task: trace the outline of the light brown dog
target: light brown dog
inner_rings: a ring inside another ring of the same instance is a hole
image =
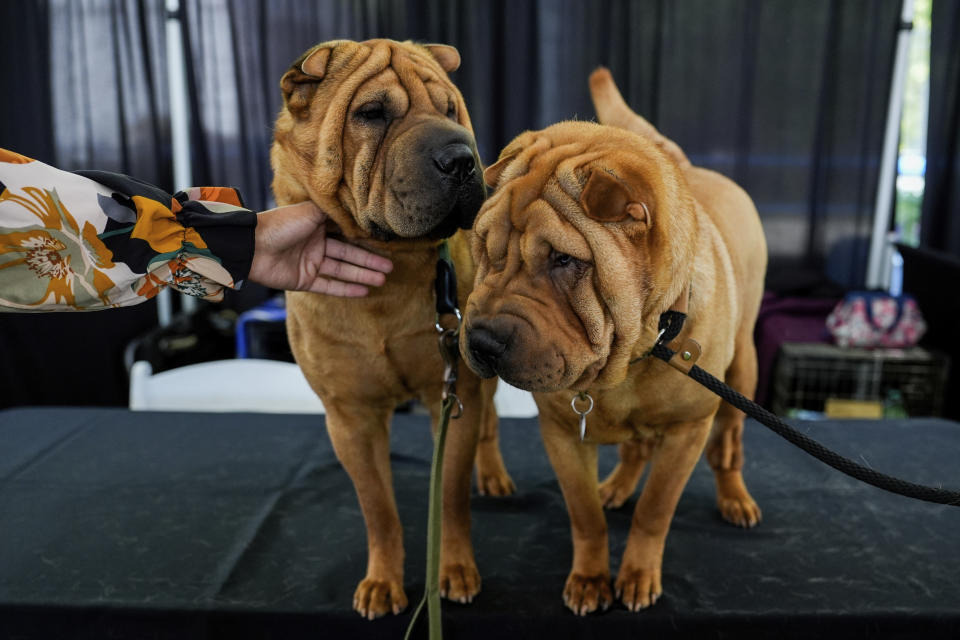
[[[273,187],[278,205],[313,200],[332,220],[328,231],[390,258],[395,265],[385,284],[363,298],[334,298],[308,293],[287,292],[288,332],[292,350],[309,383],[327,407],[326,425],[337,455],[353,481],[367,528],[368,562],[366,575],[355,591],[354,608],[369,619],[404,609],[402,531],[393,493],[389,451],[390,420],[396,405],[415,397],[428,407],[436,427],[443,385],[443,363],[438,349],[433,284],[440,239],[470,227],[484,196],[474,138],[463,98],[446,74],[459,66],[459,55],[454,47],[373,40],[365,42],[338,41],[321,44],[306,52],[281,79],[284,105],[277,121],[271,159],[275,175]],[[465,409],[449,432],[443,478],[441,594],[460,602],[470,601],[481,587],[470,539],[470,474],[476,453],[479,491],[498,495],[512,491],[512,484],[503,466],[496,437],[496,416],[491,399],[496,383],[483,382],[463,367],[456,387]],[[461,231],[450,240],[462,301],[470,291],[473,274],[466,241]]]
[[[605,69],[591,76],[591,89],[600,120],[623,128],[571,121],[517,136],[484,175],[497,188],[476,217],[473,250],[478,274],[467,304],[460,347],[471,367],[482,376],[497,374],[511,384],[534,392],[547,453],[557,474],[571,518],[574,558],[562,597],[569,608],[580,615],[611,605],[607,530],[597,480],[597,444],[623,443],[625,456],[607,484],[607,495],[630,495],[648,457],[653,465],[637,504],[615,587],[616,596],[632,611],[652,605],[661,594],[661,562],[668,529],[682,491],[705,445],[716,479],[720,508],[725,518],[743,526],[755,525],[761,514],[741,479],[743,415],[662,361],[644,356],[657,340],[659,315],[671,308],[686,308],[688,317],[678,340],[694,337],[704,348],[698,364],[748,396],[754,392],[757,365],[752,333],[761,298],[766,261],[765,240],[755,208],[746,193],[722,175],[692,166],[679,148],[628,109]],[[582,390],[595,401],[582,443],[571,401]]]

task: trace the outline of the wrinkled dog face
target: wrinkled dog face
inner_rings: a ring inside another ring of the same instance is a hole
[[[666,203],[677,200],[678,171],[649,142],[626,132],[594,124],[568,122],[519,136],[504,150],[499,161],[485,172],[487,183],[498,187],[476,217],[473,256],[477,266],[476,286],[467,303],[460,348],[470,367],[481,376],[498,375],[510,384],[533,392],[616,384],[622,379],[632,350],[648,318],[655,317],[675,299],[669,273],[688,257],[671,248],[667,233],[685,235],[685,212],[667,210]]]
[[[281,81],[286,106],[277,123],[276,139],[297,161],[284,168],[304,182],[310,197],[322,207],[337,205],[348,212],[358,228],[353,232],[383,240],[398,238],[447,237],[460,228],[469,228],[485,196],[476,148],[463,98],[445,74],[459,67],[459,55],[454,48],[442,45],[421,46],[385,40],[362,42],[337,41],[318,45],[292,66]]]

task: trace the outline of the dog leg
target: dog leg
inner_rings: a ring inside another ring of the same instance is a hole
[[[366,575],[356,588],[353,604],[355,610],[367,619],[373,619],[391,612],[396,614],[405,609],[408,603],[403,587],[403,565],[404,555],[401,526],[394,497],[389,451],[389,424],[392,411],[362,406],[345,406],[340,403],[327,404],[327,427],[336,455],[352,479],[366,524],[368,548],[368,562]]]
[[[481,420],[479,440],[477,447],[476,462],[476,468],[477,490],[480,495],[503,496],[511,495],[516,491],[515,486],[504,465],[499,444],[498,419],[493,401],[493,395],[496,389],[496,379],[482,381],[483,403],[483,414]]]
[[[712,420],[712,416],[698,421],[671,425],[664,434],[654,455],[650,473],[637,503],[626,547],[615,584],[616,595],[630,611],[638,611],[654,604],[662,593],[661,566],[665,542],[677,503],[703,449]]]
[[[706,449],[705,456],[714,473],[717,490],[717,503],[722,517],[728,522],[746,528],[754,527],[761,520],[761,510],[749,493],[742,477],[743,455],[742,436],[745,414],[725,402],[721,402]],[[738,336],[734,358],[725,375],[726,383],[748,398],[752,398],[755,390],[757,377],[757,359],[751,331],[747,336],[742,333]]]
[[[471,473],[477,449],[477,442],[483,410],[478,379],[470,379],[469,374],[464,374],[458,382],[458,393],[463,400],[463,413],[458,419],[451,419],[446,438],[443,474],[442,522],[439,586],[441,596],[459,603],[470,603],[481,589],[481,579],[476,564],[470,535],[471,523],[470,505],[471,487]],[[424,398],[424,403],[431,408],[432,424],[435,434],[438,424],[441,401],[439,394],[434,398]]]
[[[566,606],[580,616],[599,609],[606,610],[613,602],[610,584],[608,539],[606,522],[597,490],[597,447],[593,444],[579,442],[573,435],[569,425],[560,424],[541,414],[541,430],[546,451],[557,476],[570,516],[573,546],[573,563],[563,591],[563,599]]]
[[[621,507],[633,494],[642,475],[645,466],[652,452],[652,440],[637,440],[621,443],[618,448],[619,460],[616,466],[598,488],[600,499],[605,509],[616,509]]]

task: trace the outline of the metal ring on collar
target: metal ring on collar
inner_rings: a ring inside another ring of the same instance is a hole
[[[571,398],[571,407],[575,413],[581,416],[585,416],[593,410],[594,406],[594,401],[591,395],[586,392],[580,392]],[[585,399],[589,402],[588,406],[585,411],[580,411],[576,405],[578,399]]]
[[[460,418],[463,413],[463,404],[459,397],[456,393],[450,393],[445,396],[445,399],[452,397],[456,401],[457,405],[457,411],[455,414],[451,414],[450,418],[455,420]]]
[[[456,328],[459,329],[461,325],[462,321],[462,316],[460,311],[458,308],[454,308],[453,313],[455,314],[457,321]],[[446,329],[441,326],[440,321],[440,314],[436,314],[435,319],[435,326],[438,332],[442,334]]]

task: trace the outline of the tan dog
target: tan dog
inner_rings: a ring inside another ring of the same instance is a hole
[[[720,508],[725,518],[749,527],[761,516],[741,477],[743,415],[662,361],[644,356],[656,341],[659,315],[670,308],[687,307],[688,318],[679,339],[693,337],[704,346],[699,364],[748,396],[754,392],[757,365],[752,333],[761,297],[766,263],[765,241],[756,211],[748,195],[724,176],[691,165],[680,149],[625,106],[607,71],[600,70],[590,80],[600,120],[633,130],[570,121],[516,137],[484,175],[497,189],[477,215],[473,252],[478,274],[466,309],[461,347],[472,368],[483,376],[497,374],[511,384],[535,392],[543,439],[569,509],[575,558],[562,595],[567,606],[580,615],[611,604],[607,531],[597,481],[597,444],[624,443],[626,456],[608,483],[629,495],[648,457],[653,464],[637,505],[615,587],[616,595],[632,611],[652,605],[661,594],[661,562],[667,534],[678,499],[705,445],[716,478]],[[590,392],[596,406],[586,419],[586,438],[580,442],[578,419],[570,404],[579,391]]]
[[[278,205],[312,200],[331,217],[330,231],[391,259],[395,266],[386,283],[363,298],[334,298],[308,293],[287,293],[288,333],[295,358],[327,409],[326,425],[338,457],[353,480],[367,528],[368,564],[366,576],[355,590],[354,608],[369,619],[401,610],[408,604],[403,588],[403,540],[392,485],[389,451],[390,420],[396,405],[416,397],[438,418],[443,384],[443,365],[438,348],[433,287],[439,240],[470,226],[484,198],[475,143],[464,100],[446,74],[459,66],[460,56],[453,47],[374,40],[361,43],[342,41],[323,43],[306,52],[281,79],[284,105],[276,125],[271,157],[275,175],[273,186]],[[495,384],[481,381],[462,366],[457,388],[465,412],[449,431],[444,471],[441,574],[441,594],[460,602],[470,601],[481,587],[470,539],[470,474],[476,451],[479,491],[497,494],[512,492],[512,484],[503,466],[496,438],[496,415],[491,402]],[[473,274],[463,231],[450,240],[462,301],[470,290]]]

